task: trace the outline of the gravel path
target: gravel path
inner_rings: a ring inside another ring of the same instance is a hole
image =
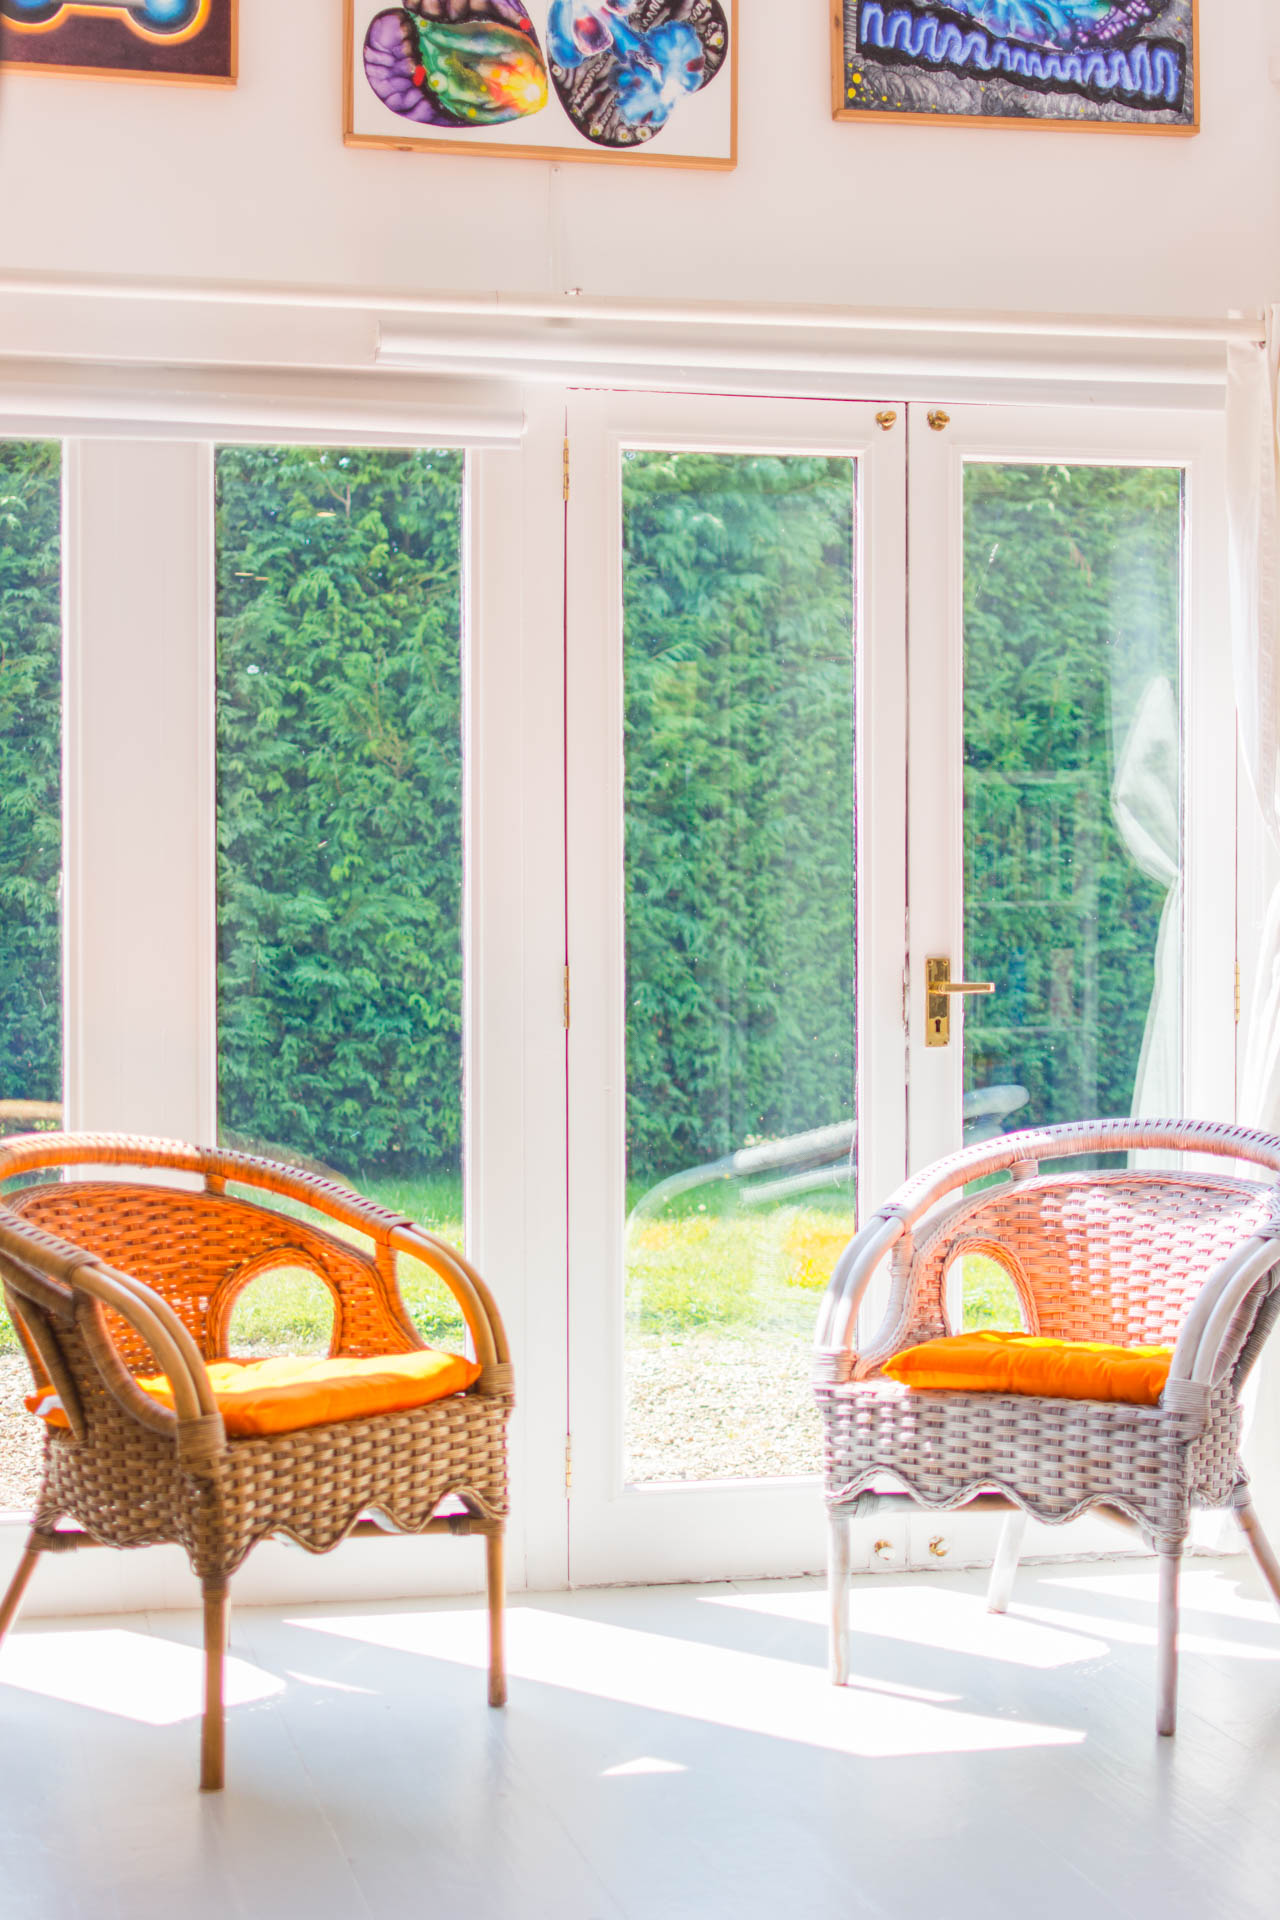
[[[646,1482],[816,1474],[820,1469],[820,1428],[809,1385],[809,1351],[805,1342],[777,1337],[706,1335],[681,1343],[629,1348],[627,1362],[627,1479]],[[38,1489],[42,1448],[40,1426],[22,1404],[31,1382],[21,1355],[0,1355],[0,1510],[29,1509]]]
[[[30,1373],[22,1354],[0,1354],[0,1510],[29,1510],[39,1488],[42,1456],[42,1425],[23,1407],[24,1396],[31,1391]]]
[[[681,1343],[629,1348],[627,1358],[627,1479],[633,1482],[808,1475],[821,1471],[821,1429],[810,1385],[810,1350],[807,1341],[776,1336],[707,1334]]]

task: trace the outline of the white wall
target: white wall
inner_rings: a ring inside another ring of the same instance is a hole
[[[341,143],[341,8],[338,0],[242,0],[241,82],[236,92],[87,80],[11,71],[0,74],[0,267],[338,284],[373,288],[556,291],[917,306],[1208,314],[1280,298],[1280,90],[1268,70],[1280,47],[1278,0],[1203,0],[1201,135],[1188,139],[831,122],[828,67],[828,0],[742,0],[741,165],[730,175],[344,150]]]

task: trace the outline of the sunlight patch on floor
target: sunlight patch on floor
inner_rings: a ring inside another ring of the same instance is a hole
[[[922,1698],[869,1677],[864,1687],[856,1673],[846,1689],[831,1688],[823,1668],[604,1623],[579,1615],[518,1606],[509,1613],[508,1665],[511,1677],[638,1708],[857,1757],[881,1758],[987,1752],[1081,1744],[1083,1730],[988,1717]],[[301,1616],[289,1620],[292,1627],[336,1635],[401,1653],[478,1668],[486,1666],[485,1619],[479,1610],[405,1614]]]
[[[1155,1604],[1153,1594],[1141,1596],[1151,1601],[1150,1624],[1099,1613],[1087,1613],[1013,1602],[1018,1617],[1069,1630],[1095,1632],[1112,1645],[1154,1647],[1156,1643]],[[1249,1662],[1280,1663],[1280,1635],[1276,1636],[1275,1644],[1267,1646],[1196,1633],[1180,1622],[1178,1636],[1179,1651]]]
[[[685,1773],[689,1770],[682,1764],[650,1757],[643,1757],[605,1769],[602,1778],[626,1778]]]
[[[1204,1569],[1190,1570],[1184,1564],[1179,1585],[1181,1604],[1184,1611],[1215,1613],[1228,1618],[1264,1623],[1275,1628],[1280,1623],[1275,1604],[1269,1597],[1255,1598],[1241,1591],[1239,1574]],[[1155,1605],[1155,1572],[1137,1573],[1105,1572],[1050,1574],[1040,1571],[1040,1586]]]
[[[0,1683],[45,1697],[154,1726],[166,1726],[200,1718],[203,1707],[203,1651],[145,1633],[119,1629],[41,1632],[30,1629],[10,1637],[0,1654]],[[283,1693],[284,1681],[239,1659],[228,1658],[226,1669],[227,1706],[243,1706]]]
[[[873,1590],[864,1585],[853,1590],[850,1606],[850,1626],[853,1637],[868,1635],[1041,1670],[1050,1670],[1103,1657],[1110,1650],[1104,1640],[1019,1617],[990,1615],[981,1596],[951,1591],[898,1586]],[[702,1604],[749,1611],[826,1628],[828,1610],[826,1594],[822,1590],[790,1591],[707,1596]]]

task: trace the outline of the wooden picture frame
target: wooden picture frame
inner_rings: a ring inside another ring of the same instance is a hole
[[[659,130],[627,147],[610,146],[581,132],[564,98],[569,79],[550,57],[546,26],[552,0],[523,0],[546,68],[546,103],[527,118],[469,128],[460,122],[432,126],[398,115],[374,91],[365,69],[365,48],[373,18],[424,11],[430,0],[413,0],[410,9],[395,6],[395,0],[344,0],[344,143],[347,147],[547,161],[732,170],[737,162],[739,0],[652,0],[623,0],[638,11],[642,31],[649,16],[661,26],[674,11],[712,32],[716,13],[723,19],[729,42],[709,78],[678,101]],[[489,24],[487,0],[472,0],[481,24]]]
[[[1099,39],[1056,49],[1000,36],[983,25],[984,0],[832,0],[831,28],[833,117],[838,119],[1191,136],[1200,130],[1199,0],[1148,0],[1153,12],[1149,23],[1133,25],[1109,47]],[[1158,105],[1133,105],[1134,93],[1144,93]]]
[[[145,17],[150,0],[0,0],[0,68],[106,79],[211,86],[235,86],[238,76],[238,0],[189,0],[185,8],[155,6],[155,21],[149,26]]]

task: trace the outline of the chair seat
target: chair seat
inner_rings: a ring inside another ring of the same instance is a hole
[[[409,1353],[375,1357],[311,1359],[291,1356],[207,1363],[207,1371],[228,1438],[272,1436],[405,1410],[431,1403],[470,1387],[480,1375],[480,1365],[461,1356],[428,1348]],[[27,1397],[26,1406],[56,1429],[70,1425],[56,1390],[47,1388]],[[163,1406],[173,1409],[173,1393],[165,1375],[138,1376],[136,1385]]]

